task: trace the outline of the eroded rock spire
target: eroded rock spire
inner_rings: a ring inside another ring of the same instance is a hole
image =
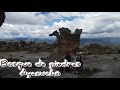
[[[71,34],[71,30],[67,28],[62,27],[62,28],[59,29],[59,33],[57,30],[55,31],[51,34],[48,35],[51,36],[56,36],[57,40],[53,48],[53,53],[52,51],[51,57],[57,57],[55,58],[53,59],[57,59],[63,55],[65,55],[67,53],[75,53],[79,50],[80,42],[80,38],[82,31],[82,29],[76,29],[74,33],[75,34]]]

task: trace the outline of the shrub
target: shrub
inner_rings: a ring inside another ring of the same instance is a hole
[[[21,60],[20,59],[14,58],[7,58],[7,60],[12,62],[15,61],[17,62]]]
[[[84,68],[84,70],[79,73],[79,76],[84,78],[89,77],[94,74],[102,71],[101,69],[97,68],[89,69],[91,68]]]
[[[113,60],[117,60],[117,57],[114,57]]]

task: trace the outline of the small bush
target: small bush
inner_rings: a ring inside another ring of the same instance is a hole
[[[89,55],[94,54],[114,54],[118,52],[116,51],[115,47],[113,48],[109,46],[107,46],[96,44],[89,44],[91,45],[84,46],[79,49],[79,51],[85,52],[83,53]]]
[[[120,50],[118,50],[118,54],[120,54]]]
[[[22,54],[20,57],[24,57]]]
[[[92,69],[93,73],[101,72],[102,70],[98,68],[94,68]]]
[[[82,78],[89,77],[95,73],[101,72],[102,70],[98,68],[94,68],[92,69],[88,68],[84,68],[84,70],[80,72],[79,76],[82,77],[80,76],[84,77]]]
[[[113,60],[117,60],[117,57],[114,57]]]
[[[8,58],[7,60],[11,62],[17,61],[16,62],[20,61],[20,59],[14,58]]]

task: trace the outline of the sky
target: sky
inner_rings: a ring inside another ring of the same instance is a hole
[[[71,29],[72,33],[74,33],[75,29],[83,29],[83,31],[81,35],[81,38],[94,38],[113,37],[120,37],[120,12],[5,12],[6,17],[5,22],[0,28],[0,39],[19,38],[53,38],[48,36],[54,31],[60,29],[58,28],[65,27]]]

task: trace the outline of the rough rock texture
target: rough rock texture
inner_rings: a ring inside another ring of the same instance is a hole
[[[4,12],[0,12],[0,28],[4,22],[5,18],[5,13]]]
[[[67,53],[73,53],[77,52],[77,51],[79,48],[80,42],[80,38],[82,31],[82,29],[76,29],[74,33],[75,34],[71,34],[71,30],[70,30],[67,28],[62,27],[62,28],[59,29],[59,32],[56,31],[58,30],[55,31],[51,34],[48,36],[56,36],[57,40],[55,44],[54,43],[53,51],[50,56],[52,59],[57,59],[55,60],[61,61],[62,56],[65,57],[63,56]]]

